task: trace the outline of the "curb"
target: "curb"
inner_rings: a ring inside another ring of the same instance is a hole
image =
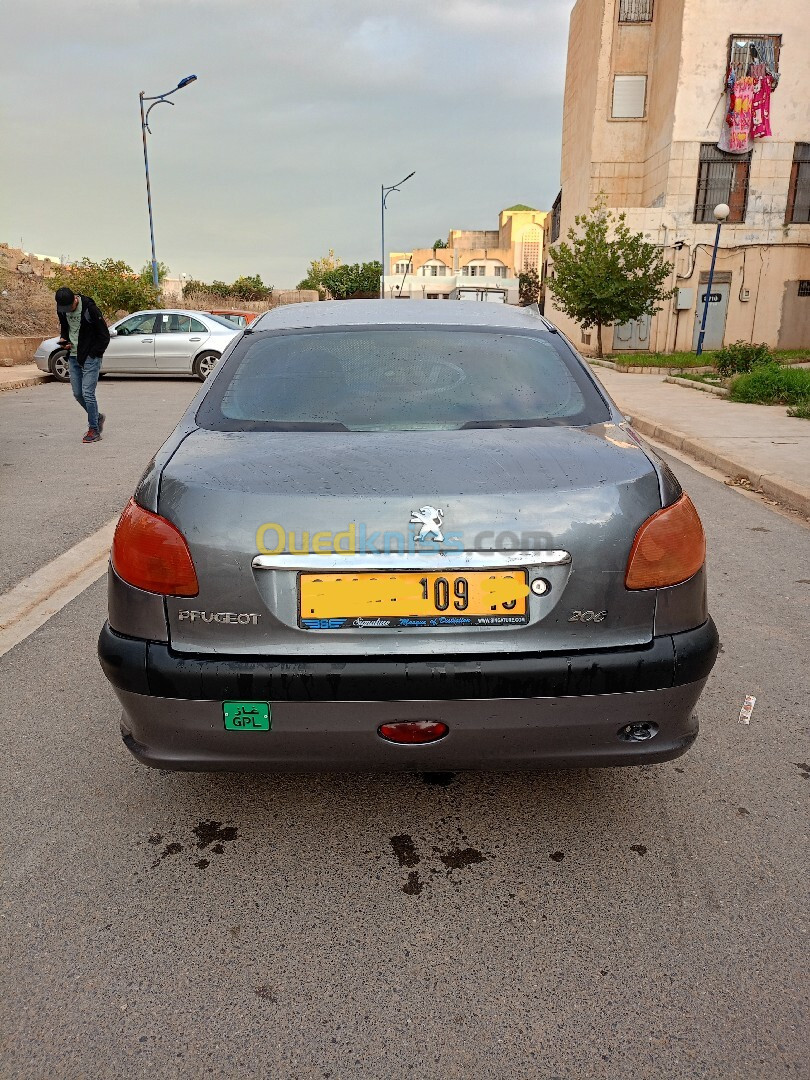
[[[27,376],[14,381],[0,381],[0,393],[7,391],[20,389],[35,386],[45,382],[49,382],[53,380],[53,376],[45,373],[38,376]]]
[[[686,370],[690,372],[703,374],[713,372],[714,368],[707,366],[702,366],[685,368],[680,366],[640,366],[623,364],[591,357],[585,357],[586,361],[594,366],[603,367],[625,374],[648,374],[677,376],[677,374]]]
[[[670,375],[665,378],[665,382],[713,394],[719,397],[727,398],[729,395],[729,390],[724,387],[718,387],[710,384],[698,382]]]
[[[810,487],[795,484],[773,473],[761,473],[719,453],[709,444],[677,430],[668,428],[642,415],[632,414],[629,422],[638,432],[686,454],[734,479],[741,478],[750,483],[753,489],[810,518]]]

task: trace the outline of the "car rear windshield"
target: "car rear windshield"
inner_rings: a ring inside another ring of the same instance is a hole
[[[203,427],[221,430],[321,430],[382,431],[456,430],[468,428],[567,425],[588,425],[609,420],[608,407],[584,371],[555,335],[498,329],[434,327],[363,327],[323,328],[247,335],[219,371],[198,411],[197,422]]]

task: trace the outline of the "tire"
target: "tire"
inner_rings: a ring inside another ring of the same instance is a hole
[[[65,350],[59,350],[51,354],[49,361],[49,368],[51,373],[57,381],[66,382],[70,381],[68,354]]]
[[[220,358],[220,354],[213,352],[204,352],[195,358],[192,369],[193,374],[201,381],[205,381],[208,376],[212,373],[216,364]]]

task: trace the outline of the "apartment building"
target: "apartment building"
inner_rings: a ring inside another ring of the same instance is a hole
[[[497,230],[450,230],[445,247],[415,249],[407,252],[388,253],[385,281],[385,296],[403,299],[463,299],[518,303],[519,274],[532,268],[542,275],[543,258],[543,224],[548,213],[520,204],[500,211]]]
[[[742,339],[787,348],[810,345],[810,90],[806,64],[810,51],[810,9],[807,0],[710,0],[578,0],[571,14],[564,103],[560,191],[547,224],[548,242],[564,239],[577,214],[585,213],[603,191],[610,207],[626,212],[628,225],[660,245],[671,268],[670,285],[678,291],[657,315],[602,331],[606,350],[691,350],[696,343],[715,235],[714,206],[725,202],[732,210],[722,230],[709,305],[705,348]],[[545,310],[584,352],[592,351],[596,340],[556,309],[548,295]]]

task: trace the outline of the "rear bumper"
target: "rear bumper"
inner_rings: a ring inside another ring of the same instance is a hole
[[[162,644],[124,637],[104,626],[99,641],[99,657],[123,707],[122,732],[129,749],[144,763],[162,768],[251,770],[358,769],[437,770],[638,764],[666,760],[686,752],[698,733],[693,711],[716,657],[719,637],[710,619],[703,626],[686,633],[656,638],[646,647],[544,656],[447,658],[440,661],[345,659],[300,662],[179,655]],[[440,742],[404,747],[381,740],[376,731],[381,723],[412,719],[444,720],[451,730]],[[269,701],[273,725],[269,732],[225,731],[221,703],[226,700]],[[628,742],[619,731],[633,722],[657,725],[656,737],[642,743]]]

